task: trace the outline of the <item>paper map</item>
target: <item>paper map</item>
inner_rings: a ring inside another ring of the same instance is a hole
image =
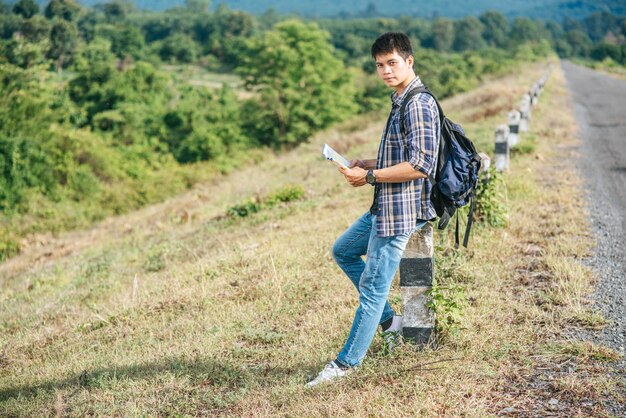
[[[349,161],[342,156],[333,149],[328,145],[324,144],[322,151],[323,156],[329,160],[333,162],[339,166],[344,168],[349,169]]]

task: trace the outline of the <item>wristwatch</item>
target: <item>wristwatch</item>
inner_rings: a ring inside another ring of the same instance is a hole
[[[366,175],[365,178],[366,182],[372,186],[376,184],[376,177],[373,172],[373,170],[368,170]]]

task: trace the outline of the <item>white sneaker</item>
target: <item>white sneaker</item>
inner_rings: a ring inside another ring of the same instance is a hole
[[[306,384],[305,383],[305,388],[310,388],[320,384],[344,377],[351,369],[343,369],[334,361],[330,361],[318,375],[316,378]]]
[[[382,332],[382,337],[388,350],[390,351],[394,349],[398,345],[400,341],[402,330],[402,316],[394,315],[392,319],[392,323],[386,331]]]

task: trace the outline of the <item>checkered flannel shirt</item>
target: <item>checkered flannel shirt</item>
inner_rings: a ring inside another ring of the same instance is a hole
[[[403,139],[400,128],[399,110],[404,96],[408,91],[423,84],[417,76],[407,87],[399,97],[396,91],[391,95],[392,107],[379,147],[376,168],[380,169],[393,166],[406,161],[415,169],[427,175],[434,174],[439,146],[440,126],[439,112],[435,101],[430,94],[419,93],[412,98],[406,107],[404,121],[407,134]],[[374,201],[370,212],[376,215],[376,231],[378,236],[392,236],[411,231],[419,220],[431,220],[437,216],[430,199],[432,184],[426,177],[415,180],[399,183],[377,183],[375,187]]]

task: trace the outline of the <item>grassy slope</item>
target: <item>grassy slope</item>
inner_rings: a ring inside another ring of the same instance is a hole
[[[599,360],[615,355],[604,348],[568,341],[561,333],[574,324],[597,325],[602,321],[590,313],[584,299],[593,277],[579,262],[592,248],[573,161],[561,157],[572,153],[576,142],[563,76],[557,68],[548,83],[525,140],[530,153],[516,156],[507,179],[511,220],[506,230],[476,226],[469,252],[438,251],[438,279],[462,284],[468,297],[461,334],[448,338],[438,349],[419,353],[405,345],[387,359],[377,337],[365,365],[345,383],[306,392],[301,385],[342,347],[356,304],[355,291],[333,263],[329,250],[336,236],[369,206],[371,188],[349,189],[336,171],[318,155],[324,141],[350,156],[374,156],[385,115],[358,119],[321,134],[290,154],[268,158],[262,166],[246,168],[167,202],[106,221],[88,231],[70,233],[0,265],[0,413],[11,415],[172,415],[345,415],[460,414],[485,416],[508,408],[545,413],[548,398],[558,398],[565,411],[587,415],[604,412],[601,402],[581,407],[581,399],[619,398],[620,383],[607,375]],[[545,69],[545,64],[487,84],[483,88],[443,102],[450,117],[464,124],[481,149],[491,152],[494,127],[506,120],[506,112]],[[307,191],[307,199],[236,221],[221,217],[229,206],[256,194],[265,195],[286,184],[301,184]],[[575,365],[573,372],[562,373],[562,364]]]

